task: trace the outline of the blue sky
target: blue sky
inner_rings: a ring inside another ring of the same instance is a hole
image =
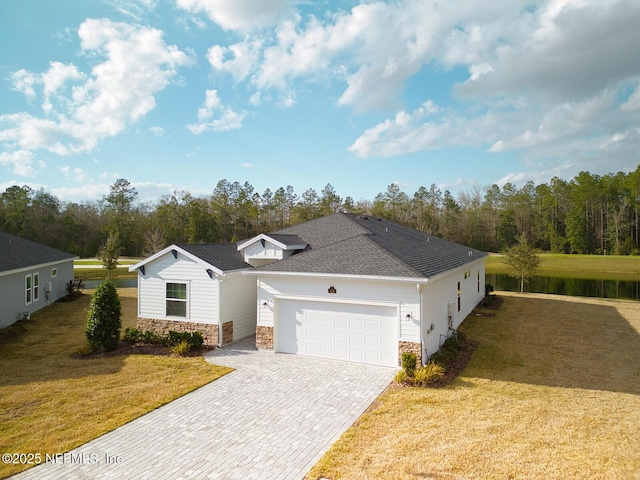
[[[493,0],[423,1],[153,0],[1,0],[0,13],[0,191],[14,184],[47,189],[66,202],[99,199],[117,178],[127,178],[145,200],[178,190],[209,195],[219,179],[249,181],[258,192],[292,184],[298,194],[331,183],[339,195],[371,199],[394,181],[408,194],[432,183],[456,193],[510,181],[519,186],[529,180],[542,184],[554,176],[570,179],[583,170],[598,174],[634,170],[640,163],[640,2],[633,0]]]

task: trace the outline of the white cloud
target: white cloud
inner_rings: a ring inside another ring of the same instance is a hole
[[[30,98],[36,97],[35,86],[42,85],[43,107],[44,118],[39,118],[25,112],[0,116],[0,143],[8,151],[43,149],[59,155],[88,152],[94,149],[102,139],[119,134],[129,125],[138,121],[156,106],[154,95],[168,86],[177,77],[177,68],[191,63],[189,56],[174,46],[167,46],[162,39],[162,32],[156,29],[115,22],[105,19],[88,19],[80,25],[78,32],[83,53],[101,61],[95,64],[90,74],[81,73],[75,65],[52,62],[48,71],[40,75],[21,70],[13,75],[14,86]],[[70,80],[76,82],[71,90],[65,90],[65,86]]]
[[[186,125],[193,134],[198,135],[207,131],[222,132],[241,128],[246,114],[245,112],[238,113],[229,108],[226,108],[219,97],[217,90],[206,90],[205,95],[205,100],[202,107],[198,111],[198,117],[200,123]],[[220,116],[209,121],[218,111]]]
[[[251,168],[255,166],[255,164],[247,162],[243,162],[242,164],[241,162],[241,167],[246,168]]]
[[[28,150],[20,150],[12,152],[0,152],[0,165],[8,165],[12,167],[15,174],[25,177],[35,177],[36,172],[32,165],[34,158],[34,156],[32,152]]]
[[[157,126],[152,126],[154,127],[150,127],[149,130],[154,136],[160,137],[164,136],[165,131],[163,127]]]
[[[231,1],[223,0],[177,0],[177,6],[193,13],[205,13],[209,19],[227,30],[250,30],[276,24],[286,10],[286,6],[290,3],[290,0],[235,0]]]

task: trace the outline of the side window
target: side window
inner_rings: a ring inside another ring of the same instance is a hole
[[[461,284],[459,281],[457,284],[457,311],[460,312],[461,310]]]
[[[166,317],[187,317],[187,283],[166,283]]]
[[[34,302],[39,300],[39,273],[34,273],[33,276],[33,300]]]
[[[28,274],[25,278],[25,301],[26,305],[27,305],[31,304],[33,299],[32,294],[33,294],[32,281],[32,276]]]
[[[53,268],[51,271],[51,277],[53,278],[57,277],[57,268]]]

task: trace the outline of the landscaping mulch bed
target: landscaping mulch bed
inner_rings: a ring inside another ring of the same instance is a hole
[[[455,360],[446,366],[445,376],[427,385],[432,388],[440,388],[449,384],[462,372],[469,362],[472,355],[478,344],[478,342],[467,339],[464,348],[460,351]]]
[[[74,358],[87,359],[107,357],[122,356],[137,354],[145,355],[168,356],[173,356],[170,347],[165,345],[149,344],[132,343],[125,341],[121,341],[117,349],[109,352],[101,352],[84,355],[77,353],[73,355]],[[192,357],[202,355],[209,349],[205,348],[201,348],[187,352],[186,356]]]

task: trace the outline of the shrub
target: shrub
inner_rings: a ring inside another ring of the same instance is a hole
[[[168,344],[167,337],[163,337],[157,334],[153,331],[148,330],[143,333],[141,341],[142,343],[155,344]]]
[[[196,349],[201,348],[204,342],[204,339],[201,333],[196,331],[192,332],[180,332],[170,331],[167,336],[167,341],[170,346],[173,346],[185,341],[189,344],[192,349]]]
[[[401,384],[402,384],[406,383],[408,378],[407,374],[405,370],[399,370],[396,374],[395,378],[395,382]]]
[[[120,337],[121,319],[121,305],[115,286],[109,281],[104,281],[96,290],[91,300],[86,327],[86,334],[90,347],[94,351],[108,351],[115,350],[118,345]]]
[[[191,345],[185,340],[183,340],[178,343],[177,344],[172,346],[171,349],[172,354],[179,356],[183,356],[187,354],[191,349]]]
[[[456,331],[453,335],[444,342],[439,351],[431,356],[431,361],[445,367],[456,359],[460,351],[464,349],[466,342],[466,335],[462,332]]]
[[[430,383],[444,376],[445,370],[442,366],[432,361],[421,367],[415,370],[414,378],[414,382],[416,385],[425,386]]]
[[[413,376],[416,366],[417,358],[416,354],[404,352],[402,355],[402,367],[408,376]]]
[[[140,329],[128,327],[124,329],[123,339],[132,343],[138,343],[143,341],[144,337],[144,334]]]

